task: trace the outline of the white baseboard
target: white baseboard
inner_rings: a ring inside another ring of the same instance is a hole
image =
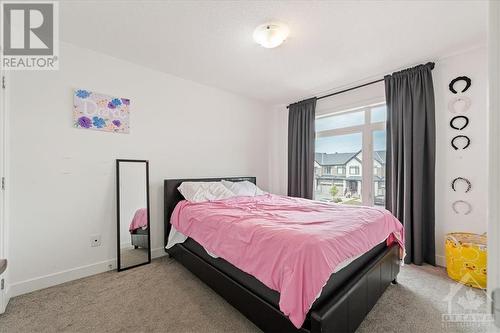
[[[161,248],[156,248],[151,250],[151,255],[152,259],[154,259],[167,255],[167,254],[164,247],[159,247]]]
[[[88,265],[78,267],[38,277],[15,283],[8,286],[9,292],[8,291],[9,298],[17,296],[38,290],[43,289],[60,284],[78,279],[116,269],[116,258],[111,259]],[[152,249],[151,252],[152,259],[158,258],[167,255],[163,247],[160,248]]]
[[[440,255],[436,255],[436,265],[442,267],[446,267],[446,260],[445,256]]]

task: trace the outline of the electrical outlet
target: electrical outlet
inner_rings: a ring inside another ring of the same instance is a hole
[[[97,247],[101,246],[101,235],[97,234],[90,236],[90,243],[91,247]]]

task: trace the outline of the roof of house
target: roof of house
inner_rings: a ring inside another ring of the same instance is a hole
[[[358,150],[358,152],[346,153],[335,153],[331,154],[325,153],[315,153],[315,159],[317,163],[324,166],[325,165],[344,165],[350,160],[356,156],[359,152]]]
[[[374,152],[373,156],[375,160],[382,164],[385,164],[386,162],[386,151],[374,151]]]
[[[315,153],[315,160],[318,164],[323,166],[334,165],[344,165],[359,154],[361,151],[345,153]],[[381,164],[385,164],[386,161],[385,156],[386,151],[374,151],[373,158]]]

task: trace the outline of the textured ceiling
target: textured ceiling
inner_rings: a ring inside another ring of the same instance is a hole
[[[349,84],[382,75],[393,70],[430,60],[474,46],[486,43],[487,23],[487,1],[119,1],[65,1],[60,5],[60,34],[63,41],[84,47],[187,79],[228,90],[271,104],[283,104]],[[278,20],[289,24],[291,36],[282,46],[275,49],[264,49],[252,41],[252,32],[256,26],[269,20]]]

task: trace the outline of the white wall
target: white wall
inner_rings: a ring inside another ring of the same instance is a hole
[[[334,96],[318,100],[316,110],[316,115],[319,116],[352,109],[374,104],[380,103],[385,101],[385,89],[384,82],[380,82],[373,84],[353,90]],[[337,91],[343,90],[340,87]]]
[[[163,254],[163,180],[167,178],[255,175],[260,187],[268,189],[268,111],[264,105],[236,95],[158,72],[131,63],[66,44],[62,44],[59,71],[29,71],[12,73],[10,81],[11,95],[10,112],[11,148],[10,211],[10,294],[14,295],[108,269],[116,257],[115,158],[146,159],[150,160],[151,229],[153,254]],[[131,99],[131,131],[129,135],[72,128],[73,88],[82,88]],[[102,234],[102,247],[90,248],[91,234]]]
[[[288,112],[285,105],[273,107],[270,112],[269,131],[269,168],[268,172],[269,186],[269,191],[276,194],[287,195],[287,176],[288,172],[287,168],[288,144]]]
[[[437,263],[444,266],[444,235],[449,232],[460,231],[483,233],[487,231],[488,175],[488,156],[487,135],[488,131],[487,88],[488,84],[487,65],[487,48],[483,47],[445,58],[437,62],[433,74],[436,110],[436,249]],[[464,94],[472,99],[472,103],[467,115],[471,121],[468,127],[462,131],[452,130],[448,123],[453,116],[448,110],[448,102],[454,95],[449,91],[448,86],[451,80],[458,76],[469,76],[472,81],[471,88]],[[454,178],[459,176],[468,178],[472,184],[472,191],[466,194],[455,192],[451,189],[451,182]],[[458,134],[464,134],[470,136],[471,144],[468,149],[455,151],[450,144],[451,139]],[[462,199],[470,202],[473,210],[469,215],[454,214],[451,205],[453,201]]]

